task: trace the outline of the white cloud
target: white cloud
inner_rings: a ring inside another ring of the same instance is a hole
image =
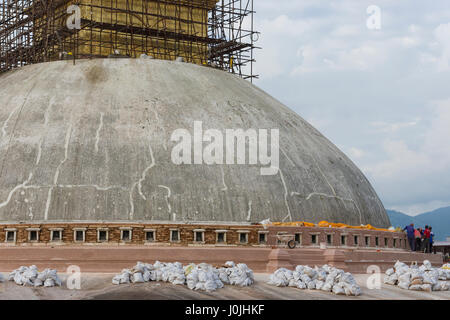
[[[438,0],[426,3],[421,0],[379,0],[376,4],[381,8],[382,20],[381,30],[368,30],[366,26],[367,7],[373,3],[369,1],[343,0],[336,2],[321,0],[289,1],[259,0],[256,4],[257,29],[262,32],[259,44],[263,49],[257,55],[256,72],[262,76],[257,84],[296,111],[338,145],[363,169],[387,207],[429,207],[433,204],[450,202],[450,196],[450,95],[447,85],[450,81],[450,29],[448,0]]]
[[[450,23],[446,23],[448,24],[440,24],[434,31],[434,33],[435,37],[441,46],[442,47],[442,51],[438,62],[439,64],[439,70],[442,71],[450,70]]]
[[[364,157],[365,153],[363,150],[355,147],[351,147],[349,150],[349,154],[351,158],[354,158],[358,159]]]
[[[439,201],[446,203],[450,202],[450,99],[431,103],[432,115],[430,123],[426,130],[423,143],[414,148],[410,147],[406,141],[389,139],[384,140],[382,144],[385,159],[370,165],[365,165],[363,169],[373,180],[379,192],[389,205],[395,208],[413,206],[419,208],[421,204],[430,208]]]
[[[420,120],[419,118],[415,119],[416,120],[405,122],[391,122],[391,123],[383,121],[375,121],[370,123],[370,125],[376,129],[377,131],[385,133],[391,133],[396,132],[401,129],[412,127],[416,126],[419,122]]]

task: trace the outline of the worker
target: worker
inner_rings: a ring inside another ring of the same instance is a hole
[[[405,227],[403,230],[406,230],[407,234],[408,242],[409,242],[411,251],[415,251],[414,231],[414,225],[412,222],[410,225]]]
[[[419,230],[420,228],[414,230],[415,242],[415,251],[420,251],[421,249],[421,238],[422,236],[420,230]]]
[[[429,250],[430,253],[433,253],[433,249],[434,237],[434,233],[432,232],[432,228],[433,227],[429,226],[430,235]]]
[[[423,235],[423,249],[424,253],[429,253],[430,234],[430,231],[428,225],[426,225],[425,228]]]

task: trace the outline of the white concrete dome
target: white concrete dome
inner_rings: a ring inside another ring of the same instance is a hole
[[[269,217],[273,221],[302,221],[317,222],[323,220],[359,225],[368,223],[380,227],[388,227],[390,223],[382,204],[365,176],[338,148],[298,115],[252,84],[229,73],[193,64],[147,59],[100,59],[92,60],[61,61],[31,65],[0,75],[0,222],[99,221],[131,221],[222,222],[229,223],[258,222]],[[280,169],[276,175],[262,176],[258,165],[176,165],[171,160],[171,150],[177,144],[169,140],[174,130],[182,128],[192,131],[195,121],[202,121],[204,130],[209,129],[279,129],[280,153]]]

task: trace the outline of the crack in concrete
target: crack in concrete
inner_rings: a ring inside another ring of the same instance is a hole
[[[129,202],[130,206],[129,219],[132,220],[134,216],[134,204],[133,193],[136,186],[138,187],[138,191],[140,196],[145,200],[147,200],[146,196],[142,193],[142,183],[146,178],[147,172],[156,165],[151,145],[150,144],[148,145],[151,159],[151,163],[142,173],[141,178],[132,185],[130,190],[129,191]]]
[[[25,186],[31,179],[33,175],[31,172],[28,177],[23,183],[16,186],[12,189],[8,195],[7,199],[4,202],[0,203],[0,208],[5,207],[10,201],[14,193],[18,190]]]
[[[99,126],[96,132],[95,150],[96,154],[98,151],[98,145],[100,138],[100,132],[103,126],[103,121],[104,113],[102,112],[100,112],[100,121]]]
[[[221,165],[220,169],[221,167],[222,179],[222,183],[224,187],[225,188],[220,189],[223,191],[227,191],[228,189],[228,188],[225,182],[225,179],[223,167]]]
[[[147,172],[152,168],[155,166],[155,160],[153,155],[153,151],[151,146],[149,143],[149,148],[151,159],[151,163],[143,172],[141,178],[138,182],[138,191],[141,197],[145,200],[146,200],[146,196],[142,193],[142,183],[146,178]]]
[[[4,138],[7,134],[6,130],[8,126],[8,123],[12,117],[15,112],[21,108],[21,107],[20,103],[16,108],[15,107],[4,122],[3,126],[2,127],[2,138]]]
[[[164,150],[167,151],[166,137],[166,133],[165,126],[163,125],[161,125],[161,121],[160,120],[159,115],[156,109],[156,105],[151,105],[153,106],[152,110],[154,114],[157,121],[157,124],[159,128],[160,128],[163,133],[163,140],[162,138],[163,146]]]
[[[251,200],[248,202],[248,206],[247,219],[245,220],[250,221],[252,212],[252,202]]]
[[[70,122],[69,126],[66,132],[65,140],[65,144],[64,149],[65,147],[64,157],[56,169],[53,181],[53,185],[50,188],[48,192],[45,210],[44,213],[44,220],[48,220],[48,215],[50,207],[52,195],[53,188],[57,185],[57,182],[59,177],[61,166],[67,161],[68,157],[68,150],[71,136],[72,132],[72,123]]]
[[[172,209],[170,204],[169,199],[171,196],[171,189],[169,187],[162,185],[158,185],[159,188],[163,188],[167,190],[168,193],[166,197],[165,195],[166,202],[168,209],[169,216],[172,212]],[[176,220],[176,215],[172,218],[175,218]]]
[[[345,207],[345,201],[350,202],[352,202],[357,209],[359,213],[360,217],[360,223],[362,223],[362,217],[361,212],[357,204],[353,199],[347,198],[343,198],[336,195],[331,195],[323,193],[315,192],[313,192],[309,194],[306,196],[301,194],[297,192],[291,192],[291,196],[298,196],[304,198],[306,202],[307,201],[309,200],[314,196],[324,196],[324,197],[337,199],[343,202]]]
[[[38,154],[37,156],[35,165],[38,165],[40,161],[42,152],[42,147],[45,135],[47,131],[49,120],[49,112],[54,103],[54,96],[52,96],[50,100],[50,102],[44,114],[44,124],[45,130],[44,132],[41,136],[39,141],[38,150]]]
[[[296,167],[295,163],[288,157],[284,150],[280,147],[280,150],[289,162],[295,167]]]
[[[291,222],[292,221],[292,217],[288,201],[288,195],[289,195],[286,184],[284,178],[281,168],[279,168],[280,177],[285,191],[284,199],[287,210],[288,213],[286,217],[282,219],[282,222],[284,222],[289,218]]]

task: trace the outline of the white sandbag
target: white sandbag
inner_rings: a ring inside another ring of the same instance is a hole
[[[112,284],[117,285],[121,284],[120,283],[120,275],[115,275],[117,276],[114,276],[112,280]]]
[[[22,285],[23,284],[22,275],[21,273],[17,272],[16,274],[15,272],[14,278],[14,282],[19,285]]]
[[[409,290],[418,291],[422,291],[422,285],[411,285],[410,287],[409,285]]]
[[[289,280],[288,286],[291,287],[296,287],[297,285],[298,280],[296,280],[293,278]]]
[[[431,262],[428,260],[424,260],[423,262],[423,266],[424,266],[426,271],[433,270],[433,268]]]
[[[348,273],[341,274],[339,281],[342,282],[350,284],[356,284],[356,282],[352,274],[347,272]]]
[[[120,282],[120,284],[126,284],[130,283],[130,273],[126,272],[122,272],[119,276]]]
[[[446,281],[439,281],[434,285],[433,286],[433,291],[448,291],[449,289],[449,283]]]
[[[392,285],[396,285],[398,281],[398,275],[395,273],[389,276],[385,276],[384,279],[384,283]]]
[[[9,273],[7,280],[10,281],[14,281],[14,276],[15,278],[16,271],[12,271],[14,272]]]
[[[410,286],[410,282],[398,282],[398,287],[399,287],[405,290],[408,290]]]
[[[207,282],[206,280],[205,287],[206,291],[213,291],[217,289],[217,285],[215,281],[213,280],[208,280]]]
[[[316,284],[314,280],[312,280],[306,283],[307,289],[312,290],[316,289]]]
[[[187,286],[190,290],[194,290],[196,287],[197,282],[193,280],[187,280],[186,282]]]
[[[405,263],[401,262],[398,260],[394,265],[394,269],[396,270],[402,268],[408,268],[408,267]]]
[[[301,265],[297,265],[295,269],[295,271],[299,273],[299,274],[303,274],[304,272],[305,267]]]
[[[229,284],[229,279],[228,274],[225,270],[221,269],[220,268],[219,275],[219,279],[225,284]]]
[[[333,287],[333,283],[331,282],[324,282],[326,283],[322,286],[321,290],[327,292],[331,292]]]
[[[306,284],[307,284],[313,280],[308,276],[309,275],[303,274],[300,276],[300,280]]]
[[[135,272],[132,277],[132,282],[135,283],[143,283],[145,282],[143,276],[144,275],[140,272]]]
[[[331,291],[337,295],[345,295],[345,291],[342,285],[340,284],[335,284],[332,289],[333,290]]]
[[[430,284],[423,284],[421,287],[422,291],[431,292],[432,290],[432,285]]]
[[[429,285],[434,286],[437,282],[438,281],[438,277],[437,277],[432,274],[425,274],[423,278],[423,284],[431,284]]]
[[[145,269],[145,264],[141,262],[137,262],[137,264],[133,267],[133,271],[136,272],[138,272],[142,274],[144,273],[146,268]]]
[[[317,279],[321,281],[325,281],[327,276],[327,272],[323,270],[321,270],[317,272]]]
[[[55,286],[55,281],[53,279],[49,278],[47,278],[44,282],[44,287],[51,287]]]
[[[224,287],[224,283],[220,280],[215,280],[216,285],[217,289],[220,289]]]
[[[322,286],[326,283],[324,281],[317,279],[315,281],[315,289],[317,290],[321,290]]]
[[[147,282],[151,281],[151,270],[150,272],[147,268],[143,274],[143,279],[146,283]]]
[[[177,285],[184,285],[186,280],[185,281],[185,277],[184,276],[180,276],[176,278],[172,281],[171,282],[172,284]]]
[[[359,296],[361,293],[361,289],[357,284],[345,283],[344,284],[344,290],[346,295],[349,296]]]
[[[297,281],[297,288],[300,289],[306,289],[306,284],[301,281]]]
[[[307,275],[311,280],[314,280],[317,275],[317,272],[313,269],[307,266],[306,266],[303,273]]]
[[[274,285],[279,287],[283,287],[287,285],[288,283],[285,277],[280,277],[276,274],[271,274],[269,277],[269,284]]]
[[[412,270],[411,275],[411,281],[412,281],[416,279],[424,280],[423,279],[424,273],[420,270]]]
[[[205,285],[206,284],[202,282],[198,282],[195,287],[194,289],[196,290],[200,290],[204,291],[206,290]]]
[[[34,287],[38,287],[43,286],[44,283],[39,279],[36,279],[34,282]]]
[[[226,267],[232,267],[230,268],[235,267],[235,263],[232,261],[229,261],[225,262],[225,264]]]
[[[412,278],[412,273],[407,272],[399,276],[398,277],[399,282],[411,282]]]
[[[390,269],[386,270],[385,274],[388,276],[389,276],[395,273],[395,270],[392,268],[388,268]]]

